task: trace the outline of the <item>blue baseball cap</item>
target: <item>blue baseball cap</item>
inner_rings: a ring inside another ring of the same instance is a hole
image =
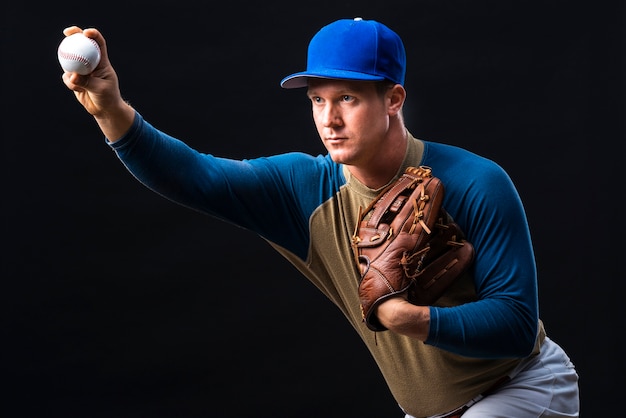
[[[307,64],[306,71],[295,73],[284,78],[280,83],[281,87],[288,89],[306,87],[308,78],[318,78],[372,81],[389,80],[397,84],[404,84],[406,69],[406,56],[404,46],[399,36],[385,25],[373,20],[364,20],[360,18],[341,19],[327,25],[320,29],[311,40],[308,47]]]

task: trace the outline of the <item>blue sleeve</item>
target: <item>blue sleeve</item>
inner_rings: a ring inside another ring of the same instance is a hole
[[[137,113],[133,126],[125,136],[111,145],[126,168],[143,184],[157,193],[177,203],[256,233],[266,239],[278,244],[305,259],[310,241],[309,224],[310,214],[340,186],[332,180],[342,178],[339,167],[324,156],[316,157],[302,153],[288,153],[271,157],[243,160],[221,158],[199,152],[189,147],[185,143],[154,128]],[[302,181],[303,177],[311,180],[315,175],[320,181]]]
[[[478,301],[451,308],[431,307],[431,318],[429,338],[426,343],[466,356],[487,358],[500,357],[521,357],[529,355],[533,350],[538,330],[538,309],[536,265],[526,215],[519,195],[511,179],[501,167],[489,160],[456,148],[447,149],[440,145],[430,145],[426,157],[431,157],[433,173],[441,178],[446,190],[444,206],[463,230],[476,251],[473,272]],[[441,147],[445,151],[437,153],[437,147]]]

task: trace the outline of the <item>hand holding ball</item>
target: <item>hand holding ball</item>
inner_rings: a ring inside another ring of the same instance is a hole
[[[61,66],[66,72],[75,72],[82,75],[86,75],[91,73],[96,68],[100,61],[101,55],[100,49],[96,41],[87,37],[81,33],[75,33],[64,38],[61,42],[58,48],[58,59]]]

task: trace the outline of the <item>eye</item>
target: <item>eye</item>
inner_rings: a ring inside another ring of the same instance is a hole
[[[343,95],[341,100],[344,102],[350,102],[354,100],[354,97],[349,95]]]

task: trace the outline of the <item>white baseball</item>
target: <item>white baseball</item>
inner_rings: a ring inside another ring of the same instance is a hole
[[[59,45],[57,53],[59,62],[62,68],[67,72],[75,72],[84,75],[90,74],[100,62],[101,54],[99,46],[95,40],[87,37],[81,33],[76,33],[64,38]]]

